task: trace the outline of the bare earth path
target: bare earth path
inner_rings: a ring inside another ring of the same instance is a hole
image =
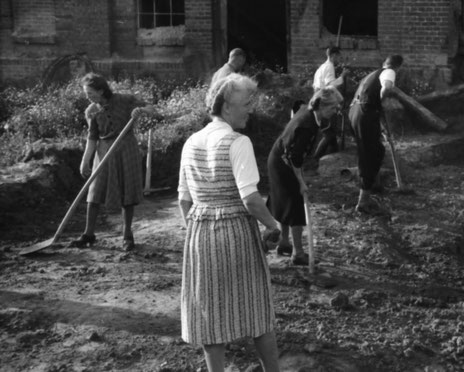
[[[412,194],[395,193],[394,174],[388,161],[382,174],[387,190],[376,197],[390,210],[388,215],[374,217],[360,216],[353,211],[357,192],[356,180],[340,176],[340,169],[356,165],[353,150],[323,158],[319,176],[309,179],[310,183],[316,252],[319,263],[316,277],[309,277],[307,268],[290,266],[289,258],[268,254],[275,294],[278,339],[282,371],[376,371],[439,372],[464,370],[464,215],[464,162],[442,158],[449,143],[436,150],[425,151],[423,145],[405,141],[398,146],[405,160],[404,178],[416,191]],[[99,223],[98,242],[92,248],[82,249],[67,248],[65,243],[83,230],[85,206],[81,206],[65,234],[62,246],[24,257],[18,255],[20,249],[37,241],[28,236],[22,239],[10,231],[7,239],[0,241],[0,372],[31,371],[55,372],[62,371],[205,371],[202,350],[183,343],[180,337],[179,305],[184,231],[177,206],[176,195],[170,192],[150,195],[137,209],[134,227],[137,249],[129,254],[121,251],[120,218],[118,214],[103,215]],[[259,370],[253,348],[248,340],[241,340],[227,346],[227,360],[231,370]],[[43,215],[56,223],[62,216]],[[433,164],[433,156],[440,153],[441,161]],[[15,226],[11,228],[22,232],[27,226]],[[47,239],[51,232],[41,232]]]

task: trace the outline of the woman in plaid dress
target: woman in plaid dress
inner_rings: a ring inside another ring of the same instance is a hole
[[[79,238],[70,244],[76,247],[84,247],[95,242],[95,228],[100,204],[105,204],[107,208],[112,209],[122,207],[123,227],[123,249],[128,250],[134,249],[134,240],[131,227],[134,211],[134,206],[140,203],[142,196],[142,164],[137,142],[132,129],[125,136],[111,157],[90,186],[87,198],[87,217],[85,231]],[[154,110],[153,106],[139,100],[132,95],[113,93],[107,82],[100,74],[88,73],[82,80],[84,93],[92,103],[87,107],[85,114],[89,127],[86,147],[80,167],[81,176],[87,177],[97,168],[101,160],[131,118],[137,119],[143,113],[152,114]],[[90,164],[93,157],[93,170]]]
[[[269,271],[257,221],[261,222],[266,228],[264,237],[276,242],[280,234],[275,221],[267,209],[257,187],[259,176],[251,142],[248,137],[234,131],[245,127],[251,108],[251,99],[256,90],[256,83],[247,77],[235,73],[214,83],[207,96],[207,105],[213,121],[188,139],[183,147],[178,191],[180,209],[187,227],[184,255],[181,303],[182,337],[187,342],[203,346],[209,372],[224,370],[225,344],[242,337],[253,337],[264,371],[278,371],[278,358],[274,330],[274,313]]]

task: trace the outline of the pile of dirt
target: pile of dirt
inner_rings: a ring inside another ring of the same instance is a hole
[[[341,171],[356,168],[356,151],[353,139],[348,136],[345,151],[322,157],[318,176],[306,177],[309,184],[315,253],[318,262],[315,275],[309,275],[308,268],[292,266],[289,258],[272,251],[267,254],[273,284],[279,359],[282,371],[391,372],[455,372],[464,370],[464,171],[462,130],[446,134],[409,132],[395,139],[403,177],[411,193],[397,189],[391,155],[388,151],[381,173],[384,190],[373,197],[385,208],[383,215],[372,216],[355,213],[358,189],[356,173]],[[50,198],[60,199],[60,190],[83,182],[76,173],[81,152],[67,156],[60,152],[55,156],[32,159],[2,175],[1,191],[2,223],[0,262],[0,361],[2,371],[75,372],[111,371],[206,372],[202,349],[184,343],[180,337],[180,297],[183,249],[185,233],[174,190],[148,195],[136,211],[134,226],[136,249],[129,253],[122,251],[121,219],[119,214],[102,213],[99,218],[96,244],[90,248],[71,248],[66,244],[83,230],[85,222],[85,203],[81,204],[57,245],[27,256],[19,255],[22,249],[51,236],[66,211],[67,196],[61,204],[49,203]],[[251,340],[238,340],[226,346],[228,371],[260,371]],[[267,136],[263,149],[271,142],[271,133],[258,132],[254,141]],[[310,244],[305,234],[303,241],[306,250]]]

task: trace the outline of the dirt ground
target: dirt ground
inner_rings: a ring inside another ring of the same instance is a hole
[[[282,371],[357,372],[387,371],[424,372],[464,371],[464,184],[463,135],[429,135],[399,138],[397,145],[403,177],[408,186],[402,193],[397,189],[389,152],[381,173],[386,190],[375,196],[388,210],[387,214],[373,217],[357,214],[354,210],[358,192],[355,173],[341,173],[342,169],[356,167],[355,144],[348,142],[346,151],[322,158],[318,176],[307,178],[310,183],[315,251],[318,262],[315,275],[310,276],[306,267],[292,267],[288,257],[277,256],[273,250],[268,255],[275,295],[276,329]],[[67,243],[82,231],[85,219],[85,204],[80,206],[56,246],[25,256],[18,255],[21,250],[51,237],[70,204],[40,203],[8,212],[9,223],[2,224],[0,259],[0,371],[5,372],[30,371],[42,372],[153,371],[206,371],[202,350],[184,343],[180,337],[180,294],[184,230],[178,209],[174,190],[150,194],[136,210],[134,229],[137,247],[133,253],[122,252],[120,215],[103,213],[99,221],[98,241],[93,247],[84,249],[68,248]],[[251,340],[239,340],[227,346],[227,364],[230,371],[260,371]]]

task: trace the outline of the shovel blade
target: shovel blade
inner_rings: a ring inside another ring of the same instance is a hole
[[[19,254],[20,255],[25,255],[36,252],[49,247],[55,243],[55,238],[52,238],[47,240],[33,245],[20,251]]]

